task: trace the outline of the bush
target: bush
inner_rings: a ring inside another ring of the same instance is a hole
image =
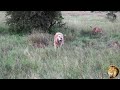
[[[116,20],[117,16],[115,13],[116,12],[111,11],[110,12],[106,14],[108,19],[111,21],[112,21]]]
[[[43,48],[47,47],[50,43],[51,40],[49,40],[53,37],[49,34],[47,33],[41,33],[37,31],[32,32],[29,36],[28,34],[28,43],[29,43],[33,46],[37,48]]]
[[[51,27],[57,23],[62,21],[63,17],[62,19],[62,15],[60,11],[6,11],[7,22],[5,23],[9,25],[9,31],[12,33],[22,33],[31,32],[33,28],[34,29],[39,29],[44,31],[47,32],[51,29]],[[8,17],[9,15],[9,19]]]

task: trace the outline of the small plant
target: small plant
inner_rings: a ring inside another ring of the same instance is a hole
[[[106,14],[108,20],[109,19],[111,21],[115,21],[117,17],[117,15],[112,12],[114,11],[112,11]]]
[[[49,38],[50,40],[50,35],[46,33],[42,33],[34,32],[32,34],[28,36],[28,39],[29,43],[33,45],[34,47],[43,48],[49,45],[49,40],[50,42]]]

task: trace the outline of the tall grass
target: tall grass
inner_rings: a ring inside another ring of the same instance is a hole
[[[120,50],[116,48],[110,48],[108,47],[108,43],[115,40],[119,41],[120,40],[119,29],[120,19],[113,23],[108,21],[104,17],[100,17],[95,14],[94,13],[94,17],[90,16],[70,16],[66,14],[65,16],[64,14],[64,22],[66,22],[66,26],[61,28],[53,28],[53,30],[57,32],[58,31],[62,32],[65,36],[65,43],[63,47],[58,49],[59,50],[55,51],[53,45],[53,40],[54,34],[49,35],[47,34],[36,33],[29,35],[25,35],[21,36],[17,35],[1,34],[0,37],[0,43],[1,41],[0,48],[0,78],[3,79],[108,79],[107,71],[108,67],[112,64],[117,66],[120,67],[120,54],[119,56]],[[29,40],[33,41],[33,42],[38,40],[40,42],[38,39],[42,39],[41,40],[45,39],[46,35],[48,40],[49,45],[45,46],[45,48],[37,48],[33,46]],[[102,27],[105,34],[102,36],[95,36],[90,34],[91,30],[93,29],[88,26],[93,26],[91,27],[97,26]],[[7,31],[7,26],[3,28]],[[116,77],[120,79],[120,76]],[[1,28],[0,30],[3,31]]]

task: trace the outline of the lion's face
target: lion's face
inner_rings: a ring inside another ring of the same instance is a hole
[[[62,35],[58,35],[57,39],[58,43],[61,43],[63,40],[63,36]]]

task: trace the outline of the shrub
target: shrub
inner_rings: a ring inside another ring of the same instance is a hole
[[[38,28],[45,31],[45,32],[51,30],[49,29],[57,23],[61,22],[63,18],[62,19],[62,15],[60,11],[6,11],[7,22],[5,23],[9,25],[9,29],[11,33],[20,33],[31,32],[33,28],[34,29],[38,29]],[[9,15],[9,19],[8,17]]]
[[[116,16],[115,12],[111,11],[110,12],[106,14],[107,18],[111,21],[115,21],[117,18],[117,14]]]
[[[28,42],[33,46],[39,48],[43,48],[49,45],[50,44],[50,40],[51,36],[49,34],[45,33],[41,33],[34,31],[36,32],[31,32],[33,33],[29,35],[28,38]]]

